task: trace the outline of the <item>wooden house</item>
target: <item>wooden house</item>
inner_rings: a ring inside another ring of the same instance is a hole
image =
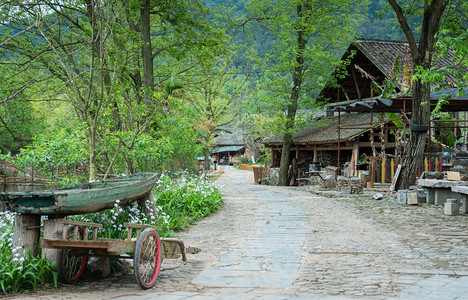
[[[317,100],[329,102],[325,108],[327,112],[326,117],[317,118],[310,121],[310,126],[304,128],[293,136],[292,152],[291,159],[295,158],[298,164],[299,174],[307,170],[309,164],[320,162],[322,166],[331,165],[341,169],[345,166],[349,167],[349,174],[355,174],[361,161],[368,157],[400,155],[400,146],[405,144],[404,139],[396,139],[390,132],[396,128],[386,114],[378,112],[406,112],[406,102],[383,99],[376,99],[376,95],[371,87],[372,81],[382,86],[387,78],[392,77],[395,72],[402,72],[411,73],[411,59],[407,42],[384,40],[358,39],[349,46],[341,59],[350,61],[346,68],[345,76],[337,76],[341,71],[337,70],[331,77],[330,84],[326,85],[320,93]],[[278,167],[281,154],[282,136],[275,136],[265,139],[265,147],[272,149],[272,156],[271,167]],[[444,59],[434,61],[436,67],[453,66],[454,58],[450,51]],[[397,92],[402,91],[409,87],[410,83],[403,80],[397,83]],[[402,68],[395,68],[395,65],[407,66]],[[452,79],[449,77],[448,85]]]
[[[216,161],[220,164],[228,164],[230,165],[240,163],[240,157],[244,155],[245,151],[245,145],[243,139],[242,133],[238,130],[231,130],[223,129],[218,131],[218,133],[215,138],[215,142],[216,146],[212,151],[212,161]]]

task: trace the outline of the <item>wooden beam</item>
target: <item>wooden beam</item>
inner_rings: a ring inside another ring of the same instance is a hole
[[[353,143],[352,148],[352,152],[350,168],[350,175],[356,175],[356,167],[359,156],[359,141],[356,139]]]
[[[369,142],[360,142],[359,145],[361,147],[371,147],[371,143]],[[395,148],[395,145],[397,145],[393,142],[389,142],[391,143],[385,143],[385,148]],[[381,147],[380,143],[376,143],[375,146],[377,148],[381,148]]]
[[[352,70],[352,74],[354,81],[356,89],[358,95],[358,99],[361,100],[362,100],[361,94],[357,80],[354,70],[353,68]]]
[[[337,145],[333,146],[335,147],[317,147],[317,151],[337,151],[338,149]],[[352,150],[352,146],[340,146],[340,150]]]
[[[342,85],[341,88],[348,102],[349,100],[350,102],[350,99],[347,93],[344,89]]]

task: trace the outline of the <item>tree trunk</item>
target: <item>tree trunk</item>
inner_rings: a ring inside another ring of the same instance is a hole
[[[426,146],[427,134],[427,130],[417,131],[419,130],[411,130],[409,140],[403,156],[401,179],[397,182],[396,189],[406,189],[415,184],[417,179],[418,170],[422,163],[424,158],[424,153]],[[419,81],[416,81],[413,85],[412,123],[420,125],[429,125],[430,115],[430,105],[420,105],[424,101],[429,101],[430,89],[430,83],[423,84]]]
[[[144,0],[143,6],[140,11],[141,29],[141,38],[143,43],[142,47],[143,67],[143,80],[144,88],[145,102],[148,106],[152,105],[152,98],[154,90],[153,73],[154,73],[153,66],[153,57],[151,40],[150,21],[150,0]]]
[[[418,80],[413,83],[413,89],[412,108],[410,130],[410,138],[403,154],[402,171],[400,178],[396,184],[396,189],[406,189],[415,184],[419,167],[422,163],[425,149],[427,134],[430,123],[430,83],[424,83]],[[441,17],[448,3],[446,0],[439,0],[425,1],[424,11],[421,29],[421,34],[419,43],[417,43],[409,26],[403,11],[399,4],[394,0],[388,0],[395,12],[399,22],[407,38],[411,53],[413,64],[413,69],[419,66],[426,70],[430,69],[434,45],[436,41],[436,34],[439,30]]]
[[[281,155],[279,177],[278,186],[287,186],[289,182],[288,181],[290,154],[292,142],[293,131],[295,124],[295,118],[297,110],[299,96],[302,83],[304,60],[304,52],[307,41],[302,24],[297,30],[297,46],[299,51],[297,51],[296,58],[297,67],[295,67],[293,75],[293,84],[290,99],[291,103],[288,107],[285,131]],[[297,14],[299,17],[303,17],[303,11],[304,7],[301,5],[297,5]],[[305,8],[310,9],[310,6]]]
[[[287,132],[284,136],[284,137],[281,154],[280,164],[279,177],[278,185],[281,186],[287,186],[288,184],[289,165],[290,157],[290,152],[292,141],[292,134],[288,133]]]
[[[89,153],[89,182],[95,181],[96,179],[97,173],[96,168],[96,139],[95,132],[91,127],[89,130],[88,144],[89,143],[88,147]]]

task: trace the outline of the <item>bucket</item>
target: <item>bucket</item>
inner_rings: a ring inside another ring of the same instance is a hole
[[[367,188],[373,188],[374,186],[374,182],[367,182]]]

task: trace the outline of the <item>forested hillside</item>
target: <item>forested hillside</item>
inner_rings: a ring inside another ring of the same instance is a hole
[[[371,0],[371,2],[366,13],[364,21],[360,24],[359,29],[360,33],[358,37],[363,38],[379,39],[402,40],[405,38],[401,29],[397,24],[393,12],[390,8],[388,2],[384,0]],[[233,7],[239,15],[245,14],[245,6],[248,2],[247,0],[233,0],[229,1],[217,0],[204,0],[204,3],[213,9],[221,7]]]

